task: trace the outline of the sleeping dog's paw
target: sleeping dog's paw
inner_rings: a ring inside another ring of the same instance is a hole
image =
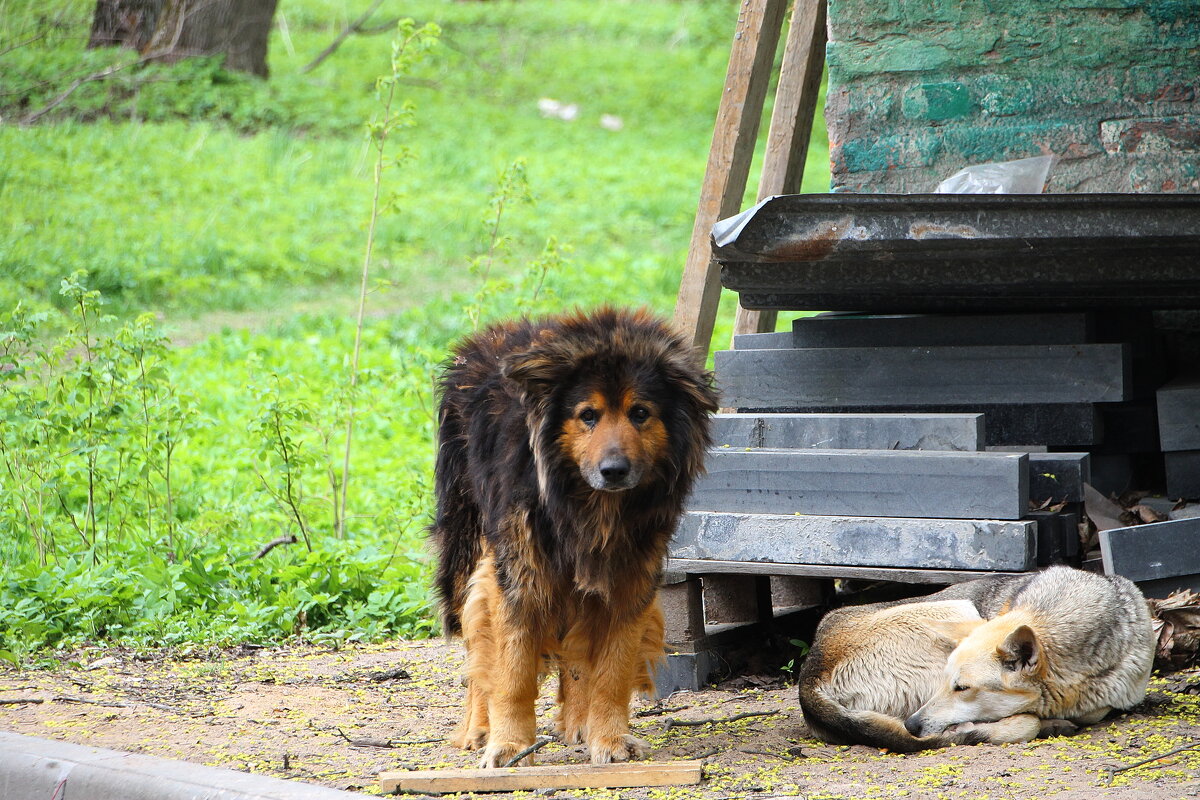
[[[1079,730],[1079,726],[1067,719],[1056,719],[1041,719],[1038,737],[1041,738],[1070,735]]]
[[[642,757],[650,750],[648,743],[641,739],[629,734],[623,734],[614,738],[597,740],[589,743],[592,764],[607,764],[613,762],[622,762]]]

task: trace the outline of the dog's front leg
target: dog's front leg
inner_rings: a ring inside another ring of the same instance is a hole
[[[992,722],[966,722],[950,726],[943,734],[951,741],[969,744],[983,743],[1000,744],[1019,743],[1031,741],[1040,735],[1043,721],[1033,714],[1017,714]]]
[[[645,660],[643,638],[654,614],[662,615],[655,603],[629,622],[610,622],[596,643],[595,656],[590,675],[587,740],[592,764],[603,764],[641,757],[650,749],[647,743],[629,733],[629,710],[630,700]]]
[[[480,763],[481,768],[504,766],[513,756],[534,743],[536,729],[535,706],[540,655],[541,635],[511,620],[511,616],[502,611],[500,615],[503,621],[498,632],[496,647],[499,657],[495,664],[488,704],[490,735]],[[532,765],[532,755],[521,760],[521,765]]]
[[[569,631],[560,646],[560,662],[558,699],[560,707],[555,729],[565,744],[577,744],[586,741],[589,706],[591,691],[591,664],[589,658],[591,632],[586,625],[577,623]]]

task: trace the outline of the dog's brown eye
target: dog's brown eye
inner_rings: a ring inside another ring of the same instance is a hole
[[[589,426],[595,424],[598,419],[598,414],[593,408],[584,408],[579,414],[579,419],[585,424]]]
[[[959,684],[955,684],[953,688],[953,692],[963,692],[967,691],[969,687]]]
[[[650,416],[650,412],[645,406],[634,406],[629,413],[630,419],[636,424],[640,424],[646,421]]]

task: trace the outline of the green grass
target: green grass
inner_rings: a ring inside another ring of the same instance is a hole
[[[385,190],[398,195],[397,210],[381,220],[363,358],[368,371],[355,435],[348,538],[333,538],[328,468],[339,464],[356,279],[361,263],[373,184],[364,123],[380,113],[373,82],[387,70],[391,35],[355,36],[309,75],[299,71],[362,8],[362,2],[295,0],[282,4],[270,45],[268,82],[227,73],[211,60],[133,67],[81,87],[34,126],[13,123],[50,102],[75,79],[132,56],[128,52],[84,50],[92,3],[81,0],[0,0],[0,313],[18,304],[47,317],[26,324],[29,352],[47,351],[43,365],[0,381],[0,433],[8,447],[0,478],[0,649],[16,656],[99,637],[143,643],[277,638],[295,631],[332,636],[418,635],[431,629],[427,560],[420,534],[430,511],[433,375],[451,340],[470,329],[469,309],[482,306],[484,318],[610,302],[671,312],[702,178],[736,10],[732,2],[448,2],[416,0],[393,12],[441,25],[444,45],[402,86],[418,124],[397,134],[415,158],[385,174]],[[88,341],[119,352],[137,311],[154,310],[178,342],[161,353],[161,382],[141,380],[129,353],[112,356],[109,372],[88,370],[59,280],[78,270],[87,286],[101,291],[116,319],[95,325]],[[291,467],[305,489],[300,506],[314,544],[281,546],[261,560],[252,557],[263,543],[299,528],[277,491],[282,469],[259,424],[268,408],[285,408],[304,459]],[[533,202],[507,202],[489,282],[481,287],[480,256],[487,252],[498,174],[523,158]],[[175,455],[168,511],[160,441],[177,398],[192,403]],[[826,140],[817,135],[804,179],[807,192],[828,188]],[[552,236],[570,252],[541,282],[526,270]],[[543,96],[581,105],[573,122],[542,118],[536,103]],[[727,341],[733,304],[727,297],[714,342]],[[137,412],[149,384],[160,394],[150,414]],[[99,509],[95,531],[81,537],[73,526]],[[621,131],[601,128],[600,114],[621,116]],[[114,499],[97,500],[97,481]]]

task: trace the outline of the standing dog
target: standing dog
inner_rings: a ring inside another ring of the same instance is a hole
[[[1019,742],[1076,729],[1074,725],[1096,723],[1113,709],[1126,709],[1143,700],[1151,671],[1155,644],[1145,599],[1131,582],[1118,576],[1103,576],[1064,567],[1054,567],[1033,575],[990,577],[953,586],[925,598],[834,610],[821,621],[810,655],[800,673],[800,703],[813,734],[828,742],[866,744],[899,752],[910,752],[957,743]]]
[[[560,713],[556,727],[566,742],[587,741],[592,763],[601,764],[642,756],[647,745],[627,732],[631,692],[651,689],[651,665],[663,658],[663,618],[656,596],[667,546],[710,441],[709,416],[718,407],[710,376],[696,366],[693,352],[679,336],[651,315],[603,309],[599,312],[504,324],[476,334],[460,343],[442,377],[436,481],[437,510],[431,536],[439,554],[437,581],[446,633],[463,635],[466,644],[468,687],[465,716],[453,742],[464,749],[483,749],[481,766],[500,766],[534,742],[538,676],[549,667],[558,668]]]

